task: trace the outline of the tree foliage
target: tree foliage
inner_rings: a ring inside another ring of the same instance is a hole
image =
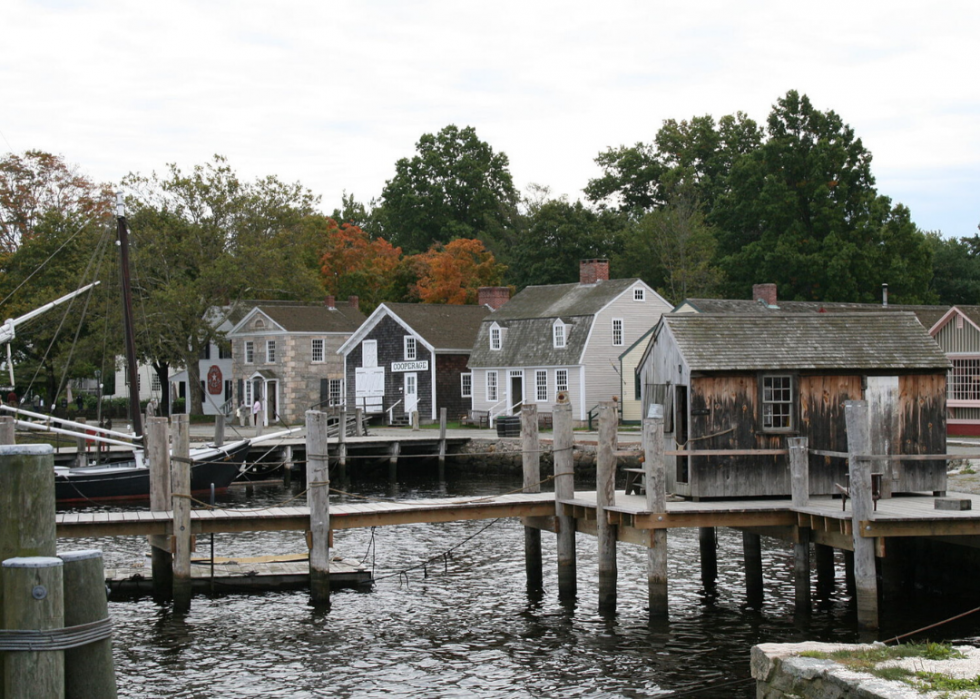
[[[415,262],[419,271],[419,277],[416,287],[418,296],[422,302],[460,305],[477,303],[478,289],[483,286],[497,286],[501,284],[505,267],[495,261],[493,254],[486,250],[482,242],[476,239],[457,239],[443,245],[435,245],[426,252],[416,257]]]
[[[326,238],[320,260],[323,285],[327,292],[338,297],[358,296],[362,308],[369,313],[382,302],[400,300],[404,293],[397,285],[400,278],[398,271],[403,264],[402,251],[381,238],[372,239],[363,229],[350,223],[337,224],[334,220],[328,218]]]
[[[940,303],[954,305],[958,304],[969,305],[980,305],[980,236],[953,238],[946,239],[936,232],[927,233],[927,240],[932,252],[934,273],[930,286],[931,291],[936,294]]]
[[[374,216],[377,228],[374,234],[384,237],[409,254],[419,254],[435,244],[446,243],[457,238],[479,238],[490,248],[507,243],[512,235],[518,197],[511,178],[507,154],[494,152],[488,144],[480,140],[472,126],[461,129],[450,124],[437,134],[424,134],[416,145],[416,156],[397,160],[395,176],[386,183]]]

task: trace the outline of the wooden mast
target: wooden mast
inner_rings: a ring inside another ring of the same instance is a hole
[[[143,434],[139,396],[138,370],[135,343],[135,330],[133,315],[128,246],[128,234],[122,192],[117,192],[117,231],[120,248],[121,278],[123,302],[124,325],[127,362],[127,375],[129,383],[130,408],[133,430],[137,438],[142,438]]]

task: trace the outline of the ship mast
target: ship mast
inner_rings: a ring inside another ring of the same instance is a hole
[[[116,192],[117,214],[117,232],[120,249],[121,276],[124,324],[127,364],[127,375],[129,383],[130,408],[133,430],[137,440],[141,439],[143,434],[139,395],[138,369],[135,345],[135,330],[133,315],[128,244],[128,233],[122,192]]]

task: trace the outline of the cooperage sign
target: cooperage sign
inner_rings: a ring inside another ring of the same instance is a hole
[[[420,360],[422,361],[398,362],[393,362],[391,365],[391,372],[397,372],[426,371],[428,370],[428,360]]]

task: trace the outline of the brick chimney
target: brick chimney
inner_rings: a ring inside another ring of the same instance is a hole
[[[510,287],[478,287],[478,304],[488,306],[493,310],[497,310],[505,304],[510,299]]]
[[[580,284],[592,284],[609,280],[609,263],[607,259],[590,259],[580,261]]]
[[[335,295],[327,295],[324,301],[324,305],[328,308],[332,309],[335,308]]]
[[[753,286],[752,295],[752,300],[757,301],[761,300],[770,306],[777,306],[777,285],[773,283],[766,283],[764,284],[757,284]]]
[[[350,295],[348,298],[348,303],[351,309],[355,310],[359,310],[359,297],[356,295]]]

